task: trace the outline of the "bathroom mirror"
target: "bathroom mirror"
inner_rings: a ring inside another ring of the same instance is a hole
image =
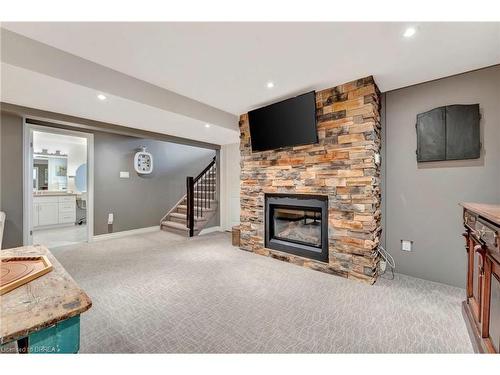
[[[67,190],[68,183],[67,170],[68,165],[67,160],[67,156],[60,155],[34,155],[33,162],[33,186],[34,190],[63,191]]]

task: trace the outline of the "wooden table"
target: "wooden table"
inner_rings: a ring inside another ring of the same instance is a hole
[[[20,353],[75,353],[79,352],[80,330],[80,314],[88,310],[92,304],[88,295],[81,289],[46,247],[37,245],[1,250],[1,256],[23,256],[44,255],[48,257],[53,266],[53,270],[47,274],[40,277],[1,296],[0,301],[0,346],[17,340]]]

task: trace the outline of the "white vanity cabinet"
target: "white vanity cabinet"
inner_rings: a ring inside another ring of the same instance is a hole
[[[45,196],[43,197],[33,197],[33,226],[36,227],[38,226],[55,225],[59,223],[58,202],[58,196]]]
[[[76,219],[76,198],[73,194],[69,196],[59,196],[58,207],[59,213],[58,218],[59,216],[59,224],[64,224],[75,223]]]
[[[76,197],[73,195],[56,195],[54,196],[33,196],[33,227],[64,225],[76,223]]]

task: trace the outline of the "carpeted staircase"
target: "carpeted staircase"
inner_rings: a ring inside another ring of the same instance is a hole
[[[191,177],[187,177],[187,192],[167,214],[161,219],[161,229],[163,230],[188,236],[198,235],[216,213],[218,204],[217,199],[217,174],[215,157],[208,166],[195,178]]]

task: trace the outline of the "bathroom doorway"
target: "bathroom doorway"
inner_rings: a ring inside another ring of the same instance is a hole
[[[26,148],[24,193],[24,208],[25,244],[39,244],[51,248],[91,241],[93,236],[93,163],[93,135],[88,133],[26,123],[25,144]]]

